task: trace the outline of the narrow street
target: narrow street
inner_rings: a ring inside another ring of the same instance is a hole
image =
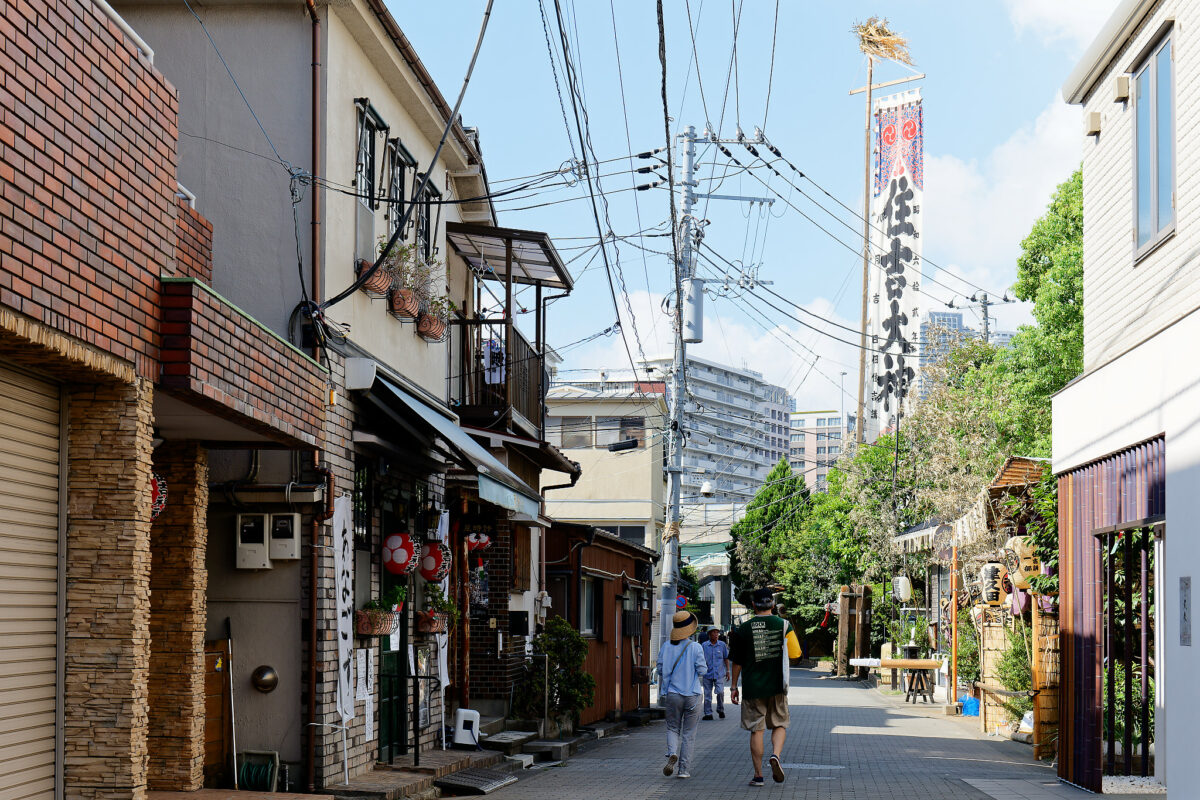
[[[1030,748],[1016,742],[979,738],[970,720],[936,717],[931,707],[905,708],[864,685],[821,679],[826,673],[794,668],[790,694],[791,724],[782,759],[788,776],[784,784],[772,784],[768,769],[765,789],[749,788],[748,736],[738,723],[738,707],[727,704],[727,718],[700,723],[691,780],[663,777],[664,723],[660,721],[591,743],[563,765],[526,773],[519,782],[490,795],[498,800],[561,800],[565,798],[720,798],[745,795],[802,800],[862,800],[884,798],[1041,800],[1088,797],[1087,793],[1058,783],[1052,768],[1032,762]]]

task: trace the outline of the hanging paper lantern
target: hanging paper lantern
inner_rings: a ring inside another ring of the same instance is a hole
[[[413,572],[417,568],[419,559],[416,544],[410,535],[406,533],[397,533],[389,536],[384,543],[382,559],[384,568],[391,574],[405,574]]]
[[[491,546],[491,538],[489,534],[481,532],[474,532],[467,535],[467,547],[468,551],[472,551],[485,549]]]
[[[1019,589],[1029,589],[1029,578],[1039,574],[1041,567],[1040,560],[1037,556],[1032,546],[1027,543],[1025,537],[1015,536],[1006,541],[1005,549],[1013,553],[1015,566],[1009,569],[1014,586]]]
[[[1003,605],[1008,593],[1005,589],[1005,581],[1007,577],[1007,570],[1001,562],[988,562],[980,569],[980,581],[982,585],[982,599],[986,605],[995,607]]]
[[[452,554],[449,548],[442,542],[431,542],[424,545],[420,557],[420,574],[426,581],[435,583],[443,580],[449,574],[452,564]]]
[[[157,473],[152,473],[151,486],[151,520],[152,522],[158,518],[165,507],[167,496],[167,484],[164,478]]]

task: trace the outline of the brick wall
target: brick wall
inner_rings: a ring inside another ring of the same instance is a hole
[[[68,469],[69,495],[67,524],[64,712],[64,778],[67,797],[89,800],[143,800],[146,791],[148,710],[147,689],[150,655],[150,493],[152,421],[152,387],[140,379],[132,384],[68,386]]]
[[[154,470],[168,482],[167,504],[151,528],[152,568],[150,582],[150,627],[151,647],[149,685],[150,724],[149,733],[149,788],[188,792],[202,787],[205,737],[204,656],[207,577],[206,563],[208,487],[207,451],[195,442],[164,442],[154,453]]]
[[[213,268],[212,250],[213,238],[213,228],[211,222],[196,211],[185,198],[178,198],[177,235],[175,274],[181,277],[191,277],[211,285]]]
[[[193,278],[163,278],[163,337],[161,386],[165,389],[188,393],[188,401],[204,403],[212,412],[235,418],[241,425],[249,420],[266,435],[294,444],[313,446],[320,440],[326,382],[326,370]]]
[[[23,0],[0,6],[0,263],[0,303],[131,363],[143,377],[153,377],[158,345],[158,277],[170,264],[175,244],[177,105],[175,91],[136,50],[115,25],[87,0]]]
[[[469,671],[470,693],[471,698],[508,700],[514,682],[524,659],[524,640],[508,633],[508,612],[510,588],[512,584],[512,529],[508,520],[496,519],[492,545],[483,553],[488,574],[488,617],[471,620],[470,664]],[[503,649],[497,649],[498,631],[503,633]],[[496,629],[490,627],[489,618],[496,618]],[[498,517],[505,512],[496,510]]]

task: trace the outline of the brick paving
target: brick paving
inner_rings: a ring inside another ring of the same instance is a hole
[[[1053,768],[1033,761],[1030,747],[993,737],[984,738],[969,720],[939,716],[929,707],[914,709],[860,684],[821,679],[823,673],[796,669],[789,698],[792,723],[782,757],[788,774],[784,784],[774,784],[767,769],[765,788],[751,788],[748,737],[738,723],[738,708],[727,705],[727,719],[700,723],[690,781],[663,777],[665,738],[662,722],[594,742],[561,766],[526,773],[518,783],[489,795],[497,800],[556,800],[606,798],[641,800],[702,800],[743,796],[795,800],[879,800],[887,798],[921,798],[925,800],[967,800],[1016,797],[1043,800],[1089,796],[1084,792],[1058,783]]]

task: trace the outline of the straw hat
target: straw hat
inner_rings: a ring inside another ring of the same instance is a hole
[[[698,621],[693,613],[686,611],[678,611],[673,616],[673,628],[670,635],[670,641],[675,642],[689,638],[695,632],[698,626]]]

